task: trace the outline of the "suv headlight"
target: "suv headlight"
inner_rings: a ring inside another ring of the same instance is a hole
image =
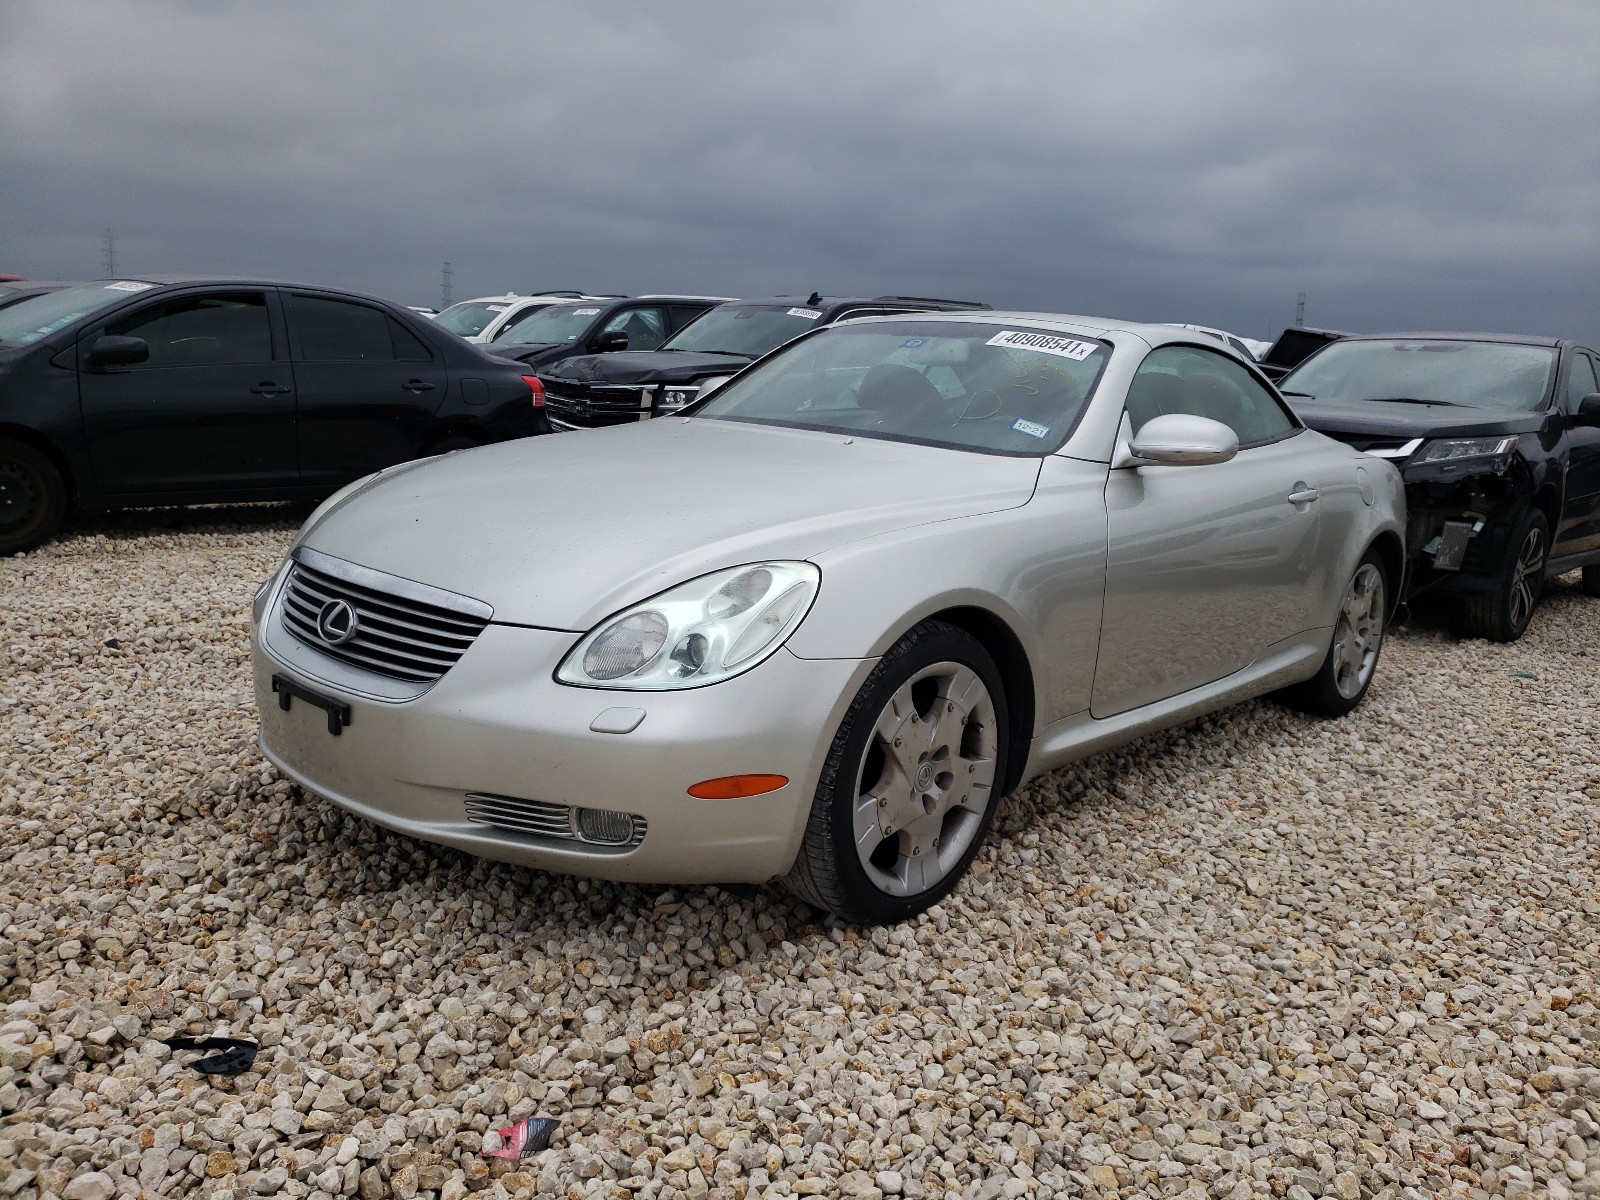
[[[672,690],[710,685],[747,671],[775,652],[802,621],[815,598],[820,582],[820,569],[804,561],[776,561],[751,564],[712,573],[687,582],[610,617],[579,641],[558,666],[556,680],[570,685],[631,690]]]
[[[700,389],[698,385],[666,386],[661,393],[660,402],[660,408],[664,411],[675,411],[693,402],[698,397]]]
[[[1514,436],[1465,439],[1443,439],[1428,441],[1412,460],[1412,465],[1449,462],[1468,459],[1509,457],[1515,449],[1518,439]]]

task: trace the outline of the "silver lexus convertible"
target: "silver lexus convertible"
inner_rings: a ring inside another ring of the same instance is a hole
[[[1394,467],[1306,430],[1254,368],[1181,329],[1063,316],[964,313],[869,319],[816,330],[752,365],[681,417],[495,445],[392,468],[349,486],[316,510],[254,605],[254,668],[265,754],[301,785],[385,827],[492,858],[607,879],[661,882],[782,881],[800,896],[849,920],[886,923],[914,914],[950,892],[978,850],[1002,797],[1039,771],[1268,691],[1313,714],[1343,715],[1364,697],[1402,579],[1403,489]]]

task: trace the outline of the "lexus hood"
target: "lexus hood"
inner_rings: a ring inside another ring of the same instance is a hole
[[[1496,411],[1481,408],[1370,401],[1355,405],[1327,405],[1293,396],[1286,396],[1291,407],[1308,427],[1323,433],[1406,438],[1465,438],[1517,434],[1539,430],[1549,417],[1545,411],[1521,412]]]
[[[556,382],[569,381],[574,383],[632,385],[655,383],[685,383],[715,375],[728,376],[741,369],[752,360],[744,355],[659,350],[655,351],[625,351],[569,358],[551,365],[540,372],[540,376]]]
[[[807,559],[839,545],[913,526],[1018,507],[1032,497],[1041,461],[833,434],[707,419],[668,419],[568,435],[529,438],[447,455],[382,476],[315,519],[301,544],[345,560],[482,600],[494,608],[494,622],[585,632],[606,616],[704,572],[767,559]]]

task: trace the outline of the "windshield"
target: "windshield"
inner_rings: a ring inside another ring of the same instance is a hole
[[[787,348],[723,387],[694,412],[697,417],[763,423],[1012,455],[1042,455],[1057,449],[1076,425],[1109,354],[1108,345],[1066,334],[981,323],[934,323],[909,320],[833,327]]]
[[[488,324],[508,308],[513,301],[464,301],[445,309],[434,317],[435,322],[464,337],[479,335]]]
[[[535,310],[510,322],[495,335],[492,344],[532,345],[537,344],[559,344],[577,341],[602,310],[600,306],[559,304]]]
[[[724,305],[709,311],[686,327],[663,345],[660,349],[734,354],[755,358],[816,327],[821,313],[801,307],[760,307]]]
[[[79,285],[25,299],[0,310],[0,344],[15,346],[35,342],[98,310],[125,299],[132,293],[148,290],[157,285],[139,281],[104,281],[91,284]]]
[[[1345,340],[1329,345],[1279,381],[1280,390],[1291,396],[1337,406],[1356,406],[1377,400],[1398,400],[1526,412],[1542,407],[1556,360],[1554,348],[1490,342],[1415,339]]]

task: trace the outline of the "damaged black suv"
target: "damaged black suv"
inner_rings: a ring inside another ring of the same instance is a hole
[[[1584,592],[1600,596],[1600,386],[1595,352],[1571,341],[1507,335],[1428,333],[1348,336],[1321,349],[1280,381],[1280,388],[1307,426],[1401,467],[1408,499],[1408,597],[1450,593],[1464,632],[1496,641],[1514,641],[1526,631],[1546,579],[1582,567]]]
[[[816,327],[849,318],[917,312],[988,309],[988,304],[901,296],[866,298],[824,297],[814,292],[808,298],[787,297],[734,301],[711,309],[655,349],[573,357],[536,369],[544,389],[544,410],[557,431],[631,423],[678,411],[762,355]]]

